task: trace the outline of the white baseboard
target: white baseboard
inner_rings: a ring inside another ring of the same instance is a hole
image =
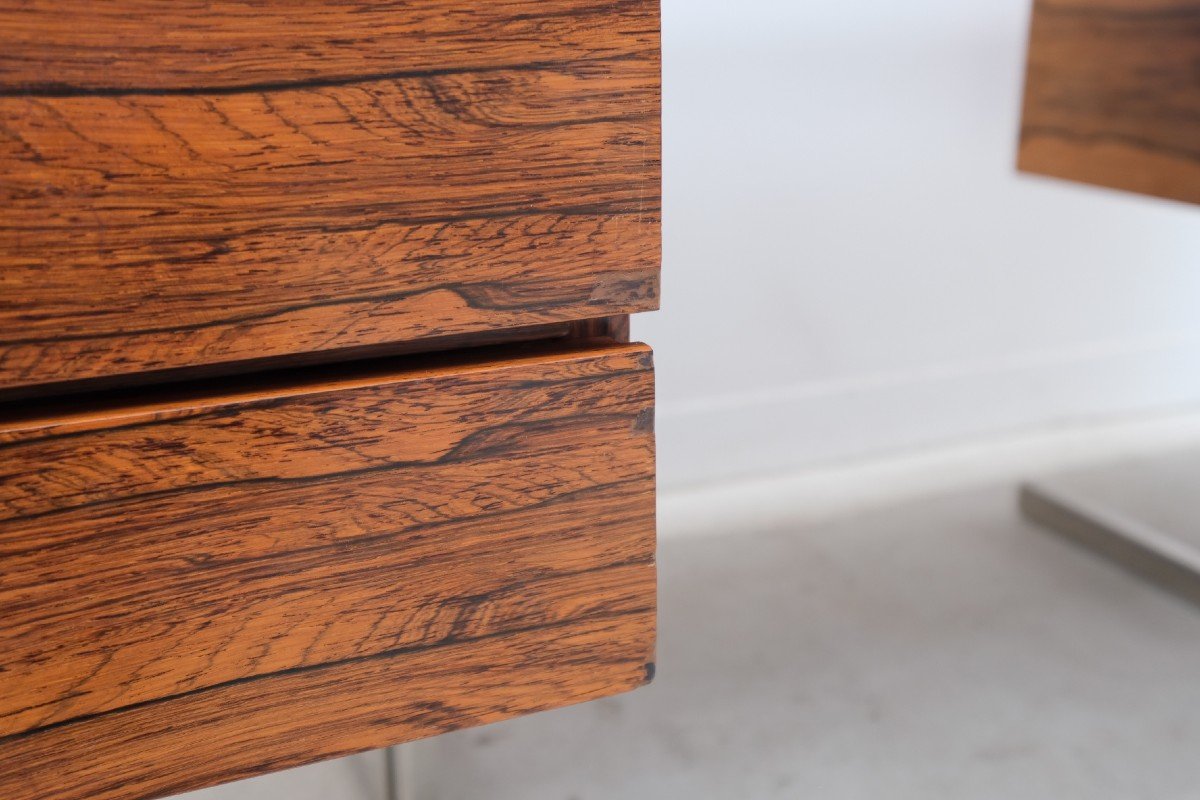
[[[880,458],[843,462],[765,478],[662,491],[660,502],[660,534],[665,537],[735,534],[741,531],[819,522],[844,514],[941,493],[1007,483],[1013,487],[1015,508],[1017,486],[1032,477],[1188,448],[1200,448],[1200,410],[1181,412],[1095,424],[1084,424],[1031,434],[977,440],[969,443]]]
[[[660,484],[665,491],[759,476],[785,474],[825,464],[903,452],[1060,427],[1106,426],[1109,420],[1168,413],[1175,409],[1200,408],[1200,333],[1183,332],[1140,341],[1104,342],[1071,350],[984,363],[952,364],[854,379],[751,392],[734,391],[692,401],[671,401],[668,351],[660,353],[664,384],[658,417]]]

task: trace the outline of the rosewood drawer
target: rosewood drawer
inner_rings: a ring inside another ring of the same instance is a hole
[[[390,352],[553,335],[566,322],[651,310],[658,306],[660,198],[660,69],[658,0],[410,0],[406,2],[255,0],[163,3],[156,0],[0,0],[0,390],[192,368],[255,364],[262,359],[300,354],[336,360],[349,351]]]
[[[155,797],[605,695],[642,685],[653,671],[655,600],[653,375],[650,351],[642,345],[541,346],[298,373],[220,391],[204,385],[158,390],[135,403],[118,396],[82,409],[77,403],[8,410],[0,425],[0,793],[7,800],[92,800]]]
[[[145,800],[621,692],[651,678],[655,633],[653,368],[648,347],[626,343],[628,314],[658,307],[660,260],[660,62],[658,0],[406,0],[398,3],[357,0],[0,0],[0,799]]]

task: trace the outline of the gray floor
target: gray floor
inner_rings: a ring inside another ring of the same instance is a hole
[[[584,800],[801,798],[871,800],[878,798],[1161,800],[1200,796],[1200,611],[1019,520],[1010,489],[968,493],[841,517],[827,524],[741,530],[722,537],[668,538],[662,546],[662,625],[658,680],[634,695],[432,740],[410,749],[418,787],[414,800]],[[195,798],[235,800],[251,797],[367,798],[352,786],[298,794],[269,777],[259,782],[257,796],[229,788]]]

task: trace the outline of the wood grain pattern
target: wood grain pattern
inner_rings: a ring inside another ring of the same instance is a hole
[[[437,0],[403,3],[296,3],[268,0],[246,3],[0,3],[0,205],[0,388],[412,341],[656,309],[660,255],[660,70],[657,4],[649,0],[598,3],[582,0],[489,3]]]
[[[1200,204],[1200,11],[1200,0],[1037,0],[1034,9],[1019,163],[1021,170]]]
[[[297,0],[172,0],[115,0],[101,4],[87,0],[0,0],[0,24],[5,46],[0,52],[0,94],[76,94],[134,90],[174,92],[294,83],[298,81],[352,82],[366,75],[470,71],[609,58],[627,53],[631,41],[646,50],[657,49],[658,5],[640,0],[493,0],[484,4],[449,0]]]
[[[130,406],[114,399],[85,410],[37,406],[0,420],[0,769],[0,795],[8,800],[154,797],[613,693],[644,683],[653,649],[655,598],[653,376],[650,352],[643,345],[591,344],[449,358],[403,373],[387,362],[319,380],[291,377],[221,395],[184,387]]]

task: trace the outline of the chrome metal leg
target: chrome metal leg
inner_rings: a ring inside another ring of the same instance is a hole
[[[401,788],[399,779],[397,762],[398,758],[397,747],[390,747],[383,750],[384,760],[384,785],[385,789],[384,796],[385,800],[405,800],[400,793]]]
[[[1200,478],[1200,451],[1182,451],[1041,480],[1021,488],[1021,508],[1026,518],[1106,556],[1121,567],[1200,605]]]
[[[385,800],[416,800],[416,792],[414,786],[414,768],[412,746],[393,746],[382,751],[384,756],[384,776]]]

